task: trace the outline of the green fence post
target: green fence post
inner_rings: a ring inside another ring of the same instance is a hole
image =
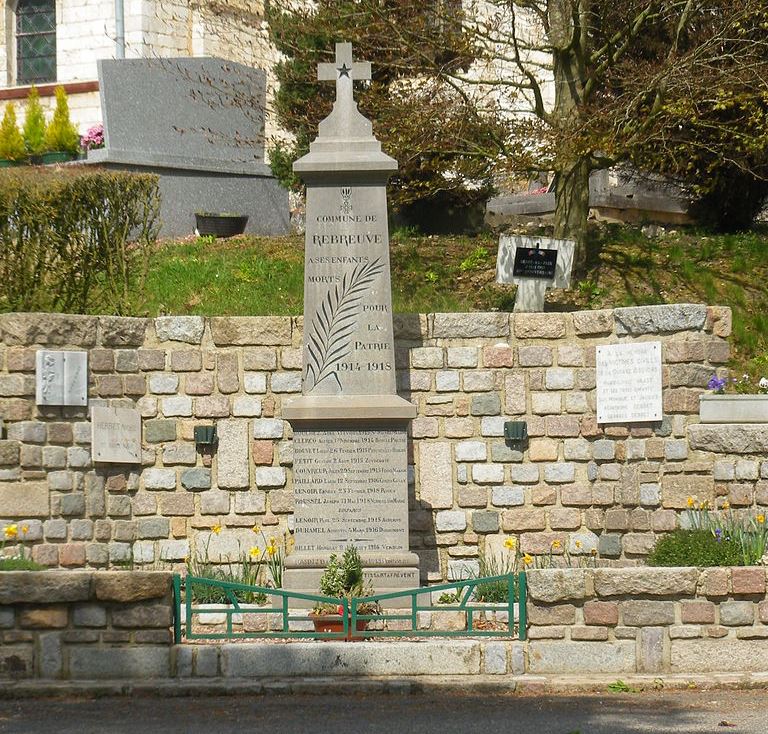
[[[526,607],[527,603],[527,581],[525,571],[520,571],[519,576],[519,639],[524,642],[527,638],[527,611]]]
[[[181,579],[179,574],[174,574],[173,579],[173,612],[174,634],[174,644],[181,644]]]

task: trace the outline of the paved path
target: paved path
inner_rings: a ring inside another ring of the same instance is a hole
[[[8,700],[0,702],[0,731],[4,734],[104,734],[125,734],[136,732],[143,734],[212,734],[266,732],[273,734],[414,734],[540,734],[709,734],[735,733],[768,734],[768,691],[661,692],[629,694],[585,694],[576,696],[492,695],[446,691],[442,694],[337,695],[247,695],[188,698],[123,697],[88,700]]]

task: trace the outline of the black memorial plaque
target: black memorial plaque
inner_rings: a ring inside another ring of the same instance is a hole
[[[551,280],[555,277],[558,250],[554,249],[526,248],[519,247],[516,249],[513,270],[513,276]]]

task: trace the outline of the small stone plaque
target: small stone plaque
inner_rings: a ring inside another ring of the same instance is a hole
[[[619,423],[662,421],[662,381],[661,342],[637,342],[639,343],[598,346],[596,350],[597,412],[598,423]]]
[[[92,430],[92,457],[94,462],[109,463],[128,463],[135,464],[141,462],[141,417],[138,411],[131,409],[119,409],[103,407],[93,407],[91,416]]]
[[[81,351],[55,351],[39,350],[36,354],[36,404],[50,406],[87,406],[88,386],[87,352]]]
[[[558,251],[538,248],[516,248],[515,257],[513,267],[513,277],[519,277],[536,278],[548,280],[554,280],[556,269]]]

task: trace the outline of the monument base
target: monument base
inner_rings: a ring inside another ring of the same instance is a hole
[[[373,554],[361,552],[361,558],[363,562],[364,577],[372,586],[375,593],[386,593],[409,590],[420,587],[419,558],[415,553],[403,552],[388,554]],[[319,582],[331,552],[325,554],[314,552],[302,552],[294,553],[287,557],[283,585],[287,590],[310,594],[320,594]],[[381,606],[391,608],[410,607],[410,602],[404,597],[393,599]],[[313,606],[309,601],[305,606]]]

